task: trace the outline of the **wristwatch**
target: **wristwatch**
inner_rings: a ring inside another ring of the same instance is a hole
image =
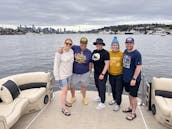
[[[106,74],[101,73],[101,75],[105,76],[104,75]]]
[[[136,80],[137,79],[133,77],[132,80]]]

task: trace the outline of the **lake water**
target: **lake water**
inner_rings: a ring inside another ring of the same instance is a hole
[[[27,72],[42,71],[51,71],[52,73],[53,68],[53,64],[55,52],[56,52],[58,47],[63,45],[65,38],[72,38],[74,43],[75,44],[79,44],[79,40],[83,35],[89,39],[88,48],[92,50],[96,47],[91,44],[99,37],[103,38],[103,39],[106,44],[105,49],[110,50],[111,41],[114,35],[104,34],[57,34],[47,35],[29,34],[27,35],[18,35],[4,36],[0,36],[0,78],[11,75],[21,73]],[[130,36],[134,37],[135,41],[136,47],[142,54],[143,60],[143,71],[148,81],[151,81],[152,77],[165,77],[172,78],[172,36],[168,35],[167,36],[153,35],[117,35],[119,40],[122,52],[125,48],[125,38]]]

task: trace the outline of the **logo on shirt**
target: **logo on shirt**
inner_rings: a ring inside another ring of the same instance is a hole
[[[123,66],[120,64],[122,64],[121,60],[123,59],[120,57],[111,57],[110,60],[110,66],[114,66],[118,67]]]
[[[129,69],[130,68],[131,58],[130,56],[126,55],[124,55],[123,62],[123,66],[124,68],[128,68]]]
[[[79,53],[76,53],[75,56],[75,61],[81,64],[86,62],[86,57],[83,53],[83,52]]]
[[[100,59],[100,54],[98,53],[94,53],[92,57],[92,60],[97,61]]]

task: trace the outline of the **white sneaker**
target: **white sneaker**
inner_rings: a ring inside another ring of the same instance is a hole
[[[101,100],[99,96],[97,96],[97,98],[96,96],[94,100],[97,102],[100,102]]]
[[[120,106],[116,104],[115,105],[113,111],[119,111],[120,110]]]
[[[111,100],[109,103],[109,105],[113,105],[116,104],[115,100]]]
[[[97,110],[101,110],[101,109],[105,108],[105,104],[103,103],[99,103],[96,108]]]

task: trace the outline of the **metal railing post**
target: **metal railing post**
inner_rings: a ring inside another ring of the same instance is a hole
[[[141,99],[141,104],[139,105],[143,106],[144,104],[144,100],[145,96],[144,91],[145,82],[144,84],[145,80],[145,76],[142,72],[142,82],[141,86],[142,86]]]

